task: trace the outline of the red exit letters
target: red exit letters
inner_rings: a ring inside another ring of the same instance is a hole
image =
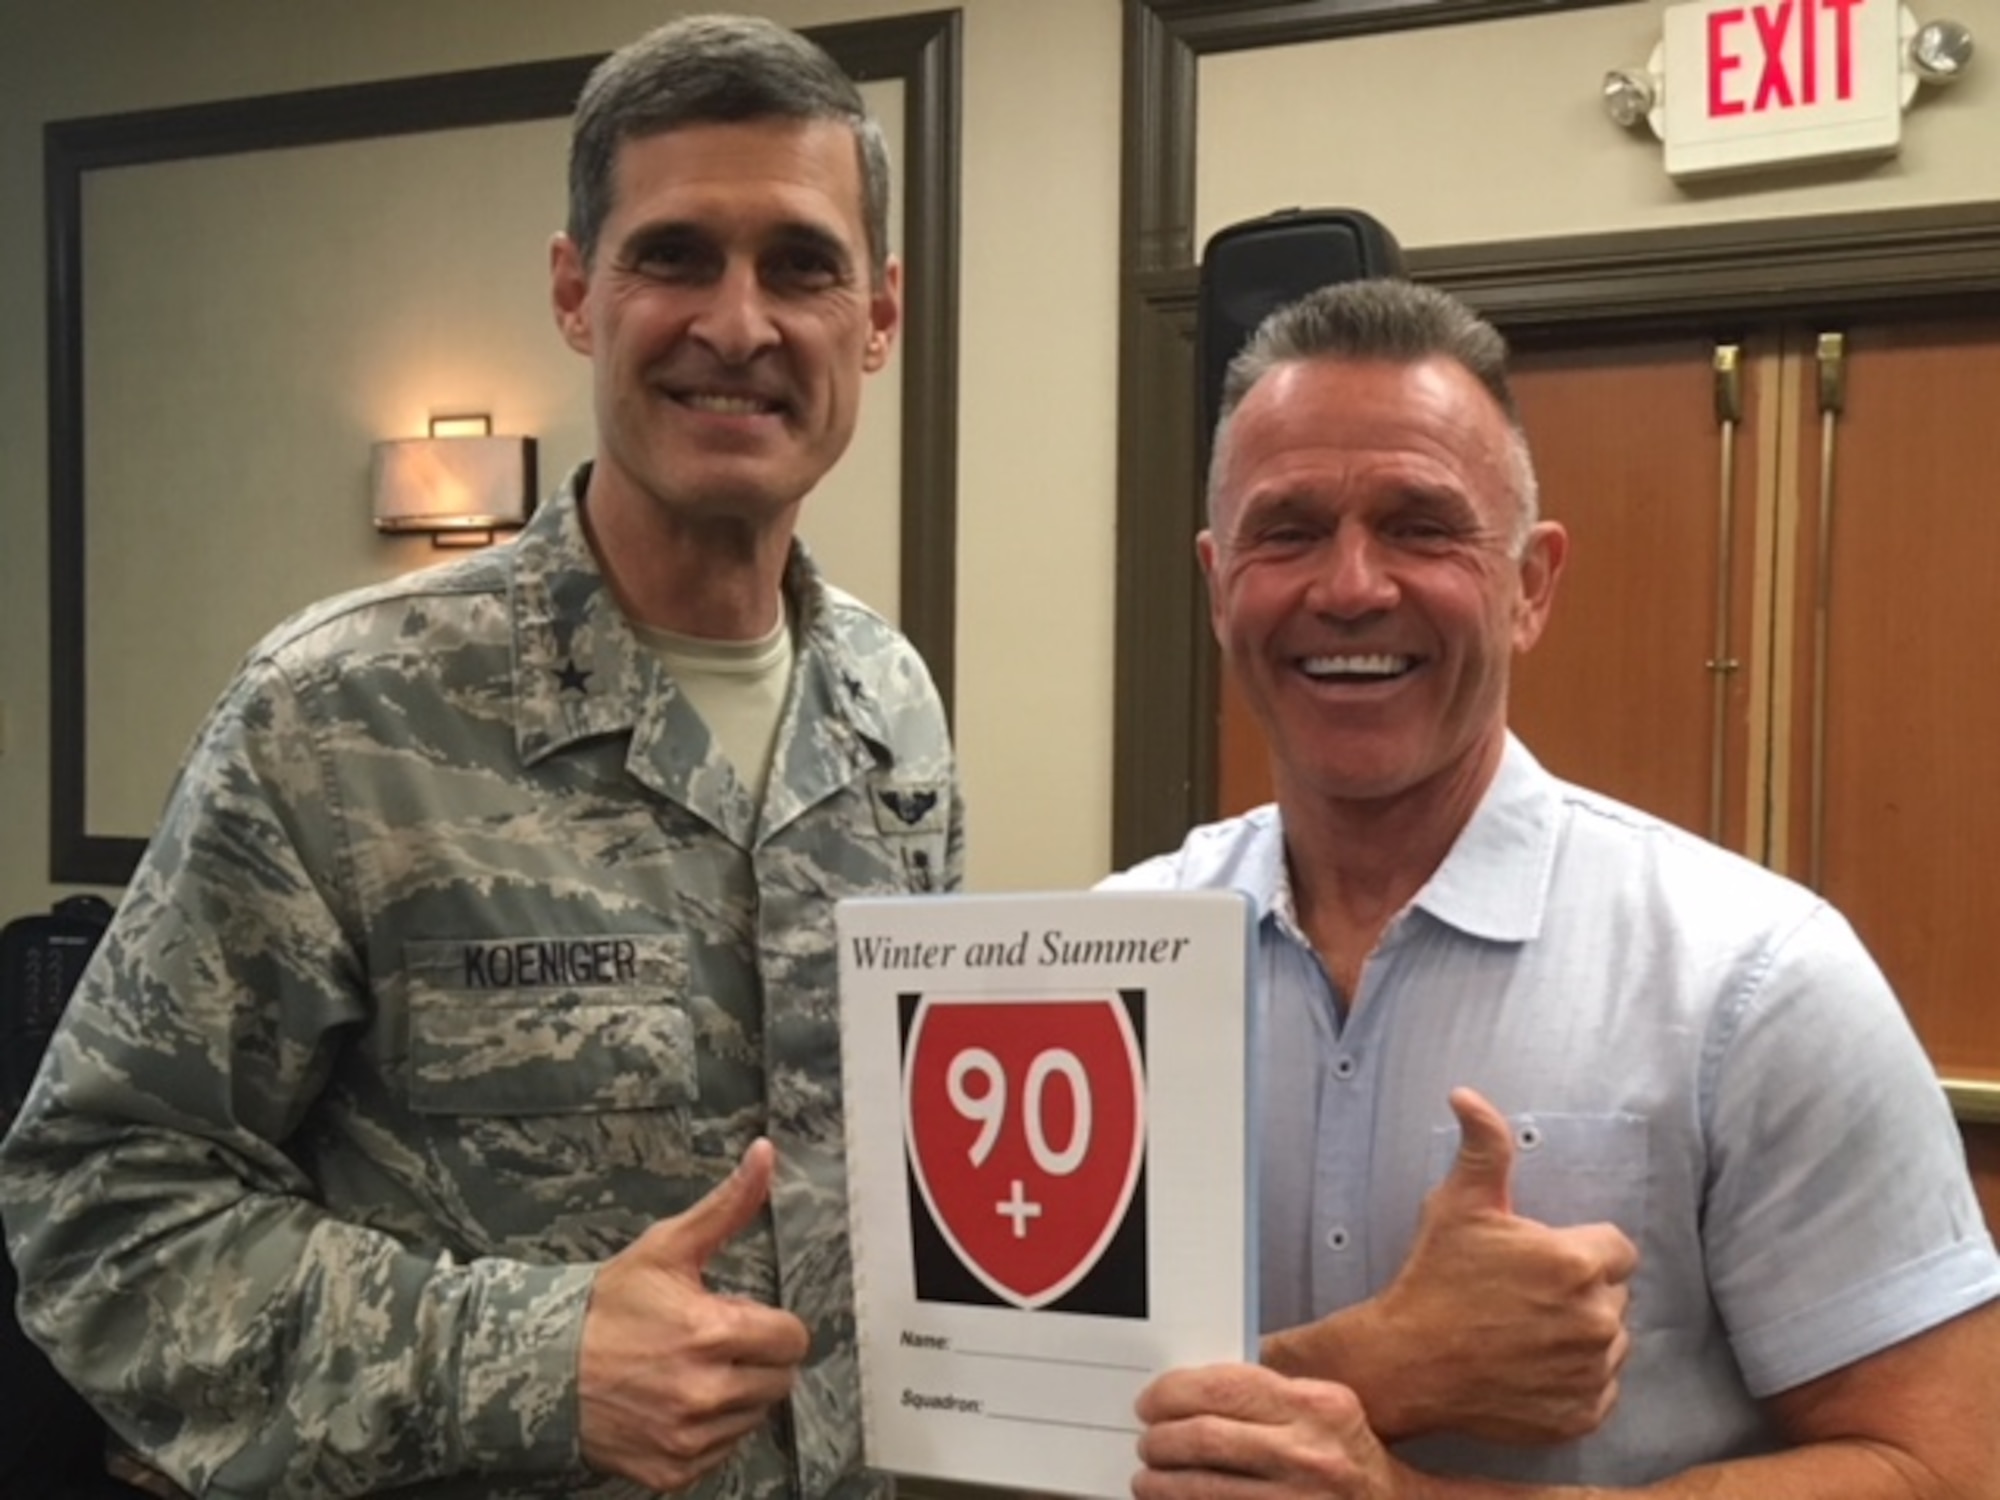
[[[1713,11],[1707,15],[1707,107],[1711,119],[1854,98],[1854,10],[1863,5],[1888,5],[1892,0],[1753,0],[1749,4]]]

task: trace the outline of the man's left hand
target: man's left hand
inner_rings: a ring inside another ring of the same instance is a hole
[[[1137,1451],[1145,1467],[1134,1476],[1134,1500],[1395,1500],[1411,1472],[1391,1458],[1374,1435],[1359,1400],[1348,1387],[1328,1382],[1293,1378],[1250,1364],[1220,1364],[1173,1370],[1152,1381],[1140,1395],[1135,1408],[1144,1428]]]

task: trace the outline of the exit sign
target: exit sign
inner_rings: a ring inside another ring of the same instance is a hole
[[[1900,0],[1690,0],[1664,11],[1660,70],[1663,82],[1665,167],[1671,176],[1694,175],[1818,158],[1893,153],[1899,145],[1904,88]]]

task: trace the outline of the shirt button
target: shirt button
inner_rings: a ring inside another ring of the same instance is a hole
[[[1325,1239],[1329,1248],[1336,1251],[1344,1251],[1350,1245],[1350,1234],[1343,1226],[1335,1226],[1327,1232]]]
[[[1333,1072],[1336,1078],[1344,1081],[1354,1078],[1358,1069],[1358,1064],[1352,1055],[1343,1054],[1336,1058],[1333,1065]]]

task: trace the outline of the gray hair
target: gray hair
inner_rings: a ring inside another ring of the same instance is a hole
[[[1526,434],[1507,378],[1507,346],[1501,334],[1465,304],[1444,291],[1399,279],[1375,278],[1327,285],[1283,306],[1266,317],[1228,366],[1223,383],[1208,482],[1208,503],[1211,520],[1228,434],[1235,412],[1258,381],[1280,366],[1315,360],[1413,364],[1437,357],[1452,360],[1472,375],[1500,407],[1510,430],[1518,515],[1512,544],[1518,553],[1538,515],[1538,487]]]
[[[587,264],[612,205],[615,154],[626,141],[690,125],[779,119],[839,121],[853,130],[862,185],[863,213],[873,282],[880,287],[887,264],[890,169],[886,143],[879,125],[867,115],[859,89],[826,51],[802,35],[762,18],[701,14],[672,20],[605,58],[588,76],[573,118],[568,171],[568,234]]]

